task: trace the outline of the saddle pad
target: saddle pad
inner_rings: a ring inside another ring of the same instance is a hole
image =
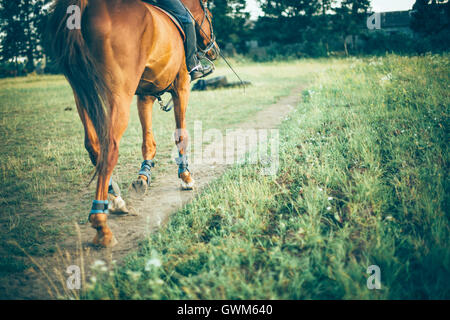
[[[167,11],[153,4],[148,3],[144,2],[144,4],[148,7],[153,7],[162,12],[166,14],[172,21],[176,26],[181,34],[183,41],[186,41],[186,36],[181,24],[180,23],[176,17],[175,17]],[[151,9],[149,8],[148,8],[149,10]]]

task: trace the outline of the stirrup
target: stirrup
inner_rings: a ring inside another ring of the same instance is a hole
[[[196,80],[207,76],[211,74],[215,71],[215,67],[213,63],[208,59],[205,59],[210,63],[207,65],[206,66],[200,63],[199,64],[198,66],[189,72],[189,73],[191,77],[191,82]]]

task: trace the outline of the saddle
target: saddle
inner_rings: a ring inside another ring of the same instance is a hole
[[[176,26],[180,33],[184,43],[186,40],[186,35],[184,30],[183,25],[178,19],[178,18],[167,10],[163,8],[162,8],[160,4],[153,0],[142,0],[147,6],[151,6],[166,14],[172,21]]]
[[[155,92],[155,88],[153,83],[148,80],[147,72],[151,74],[151,71],[146,67],[142,75],[137,89],[135,93],[137,95],[149,95],[153,96],[157,98],[161,105],[161,97],[164,93],[168,91],[172,85],[172,84],[167,88],[160,92]],[[156,1],[152,0],[142,0],[142,1],[149,11],[151,6],[152,7],[162,12],[167,15],[178,29],[182,38],[184,43],[186,40],[186,36],[185,32],[183,28],[183,24],[177,19],[175,15],[171,13],[167,10],[162,8]],[[166,106],[165,111],[170,111]]]

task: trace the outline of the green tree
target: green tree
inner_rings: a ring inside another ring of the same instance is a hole
[[[450,3],[446,0],[416,0],[415,5],[414,3],[411,23],[411,27],[414,31],[423,35],[431,35],[436,34],[444,30],[449,28],[450,12]]]
[[[329,53],[329,46],[330,36],[333,32],[332,20],[330,14],[332,10],[332,6],[336,3],[336,0],[319,0],[320,10],[320,15],[317,19],[316,33],[318,38],[325,48],[328,56]]]
[[[41,39],[43,20],[45,16],[45,11],[44,7],[48,0],[19,0],[15,1],[1,0],[0,5],[0,25],[1,29],[0,50],[0,57],[3,62],[9,62],[13,61],[17,66],[17,61],[21,58],[26,58],[27,63],[26,67],[29,72],[35,70],[35,60],[42,57]]]
[[[320,1],[316,0],[259,0],[262,9],[265,14],[270,17],[278,18],[282,16],[287,17],[296,17],[303,16],[310,17],[318,12],[320,8]]]
[[[231,43],[240,50],[245,50],[245,42],[248,38],[250,14],[246,10],[246,0],[214,0],[210,2],[210,8],[213,18],[214,29],[219,45],[223,47],[226,43]]]
[[[333,27],[334,31],[338,34],[344,45],[345,54],[349,56],[349,52],[346,40],[348,36],[352,36],[353,41],[354,45],[356,36],[360,34],[364,30],[365,22],[367,17],[367,13],[370,8],[370,0],[343,0],[340,6],[334,9],[335,13],[333,17]]]
[[[259,19],[256,30],[263,42],[269,42],[274,41],[280,43],[292,44],[293,43],[300,43],[308,41],[315,37],[314,32],[316,24],[314,18],[321,10],[320,0],[258,0],[264,13],[264,17]]]

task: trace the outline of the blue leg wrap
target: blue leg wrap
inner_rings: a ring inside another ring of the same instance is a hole
[[[112,184],[112,176],[109,182],[108,191],[109,194],[115,195],[113,196],[118,196],[115,191]]]
[[[111,177],[109,184],[108,190],[108,194],[110,194],[116,197],[120,196],[120,190],[117,184],[113,182],[112,178]]]
[[[106,200],[94,200],[92,206],[91,212],[90,212],[88,220],[90,220],[91,215],[96,214],[103,213],[108,214],[108,201]]]
[[[188,166],[188,159],[187,155],[182,155],[180,154],[179,158],[174,159],[179,167],[178,174],[179,179],[181,175],[181,174],[187,171],[190,172]]]
[[[142,164],[141,169],[138,174],[141,175],[145,176],[147,178],[147,182],[149,185],[151,178],[151,169],[156,166],[153,160],[145,160]]]

